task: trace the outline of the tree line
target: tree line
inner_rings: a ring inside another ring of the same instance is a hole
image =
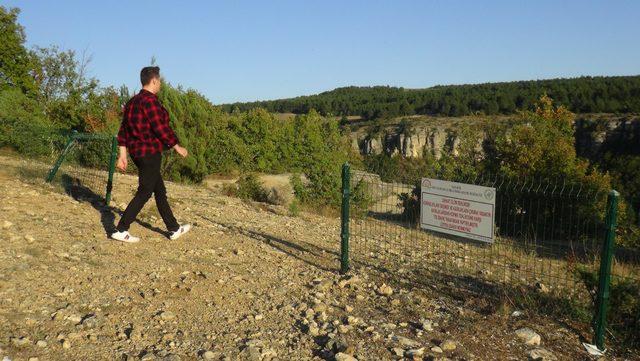
[[[407,89],[400,87],[381,86],[365,87],[344,87],[314,95],[277,100],[227,104],[221,105],[225,111],[244,110],[260,107],[273,112],[302,114],[314,109],[323,115],[345,116],[358,115],[365,119],[371,119],[413,115],[458,116],[477,114],[492,115],[500,114],[509,115],[521,110],[533,110],[538,99],[545,94],[554,99],[555,104],[563,106],[575,113],[621,113],[640,112],[640,76],[617,76],[613,77],[584,77],[565,79],[557,79],[462,85],[436,86],[424,89]]]

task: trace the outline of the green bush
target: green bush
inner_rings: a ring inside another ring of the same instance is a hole
[[[640,349],[640,312],[640,281],[636,279],[616,277],[614,276],[611,280],[609,296],[609,308],[607,322],[607,326],[614,334],[619,343],[630,349]],[[587,288],[594,297],[593,301],[595,306],[597,292],[599,272],[595,271],[583,267],[576,270]]]
[[[294,199],[289,205],[289,215],[293,217],[297,217],[300,213],[300,209],[299,202],[297,199]]]
[[[24,155],[38,157],[48,157],[60,151],[66,142],[67,134],[54,126],[46,120],[43,109],[38,102],[15,89],[0,91],[0,147],[9,147]]]
[[[256,175],[251,173],[240,177],[237,183],[237,191],[236,196],[242,199],[248,200],[248,199],[260,202],[268,202],[268,195],[267,193],[260,183]]]
[[[94,134],[95,138],[84,140],[77,140],[76,142],[75,151],[72,152],[72,156],[67,160],[72,160],[83,166],[93,168],[107,170],[109,165],[110,158],[112,147],[112,136],[108,134]]]
[[[373,197],[368,183],[364,181],[359,181],[350,191],[350,211],[352,216],[357,217],[362,217],[366,215],[370,208],[373,203]]]

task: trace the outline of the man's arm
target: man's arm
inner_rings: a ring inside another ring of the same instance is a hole
[[[122,120],[121,123],[117,136],[117,142],[119,146],[125,146],[126,148],[127,135],[125,127],[125,124],[124,115]]]
[[[119,156],[116,164],[117,168],[123,170],[121,171],[126,171],[127,165],[127,151],[126,147],[127,143],[127,133],[125,127],[125,119],[126,115],[123,115],[123,119],[120,126],[117,136],[117,141],[119,148]]]

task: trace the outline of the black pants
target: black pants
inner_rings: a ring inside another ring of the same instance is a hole
[[[138,158],[132,158],[138,169],[139,183],[137,191],[134,197],[128,205],[116,228],[119,232],[128,230],[131,224],[153,193],[155,197],[156,205],[161,216],[166,226],[169,231],[175,231],[179,229],[179,225],[176,220],[173,214],[167,199],[166,190],[160,171],[162,156],[160,152],[155,154]]]

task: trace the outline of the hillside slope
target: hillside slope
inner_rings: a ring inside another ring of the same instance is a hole
[[[429,288],[401,286],[368,268],[357,266],[349,278],[337,274],[339,220],[308,214],[290,218],[282,208],[243,202],[203,188],[168,183],[168,191],[178,219],[194,222],[193,232],[178,241],[169,241],[161,232],[162,225],[152,200],[131,230],[144,239],[139,244],[127,245],[108,240],[104,229],[111,227],[135,188],[136,177],[117,175],[113,209],[103,208],[97,198],[79,188],[43,185],[40,180],[24,176],[38,164],[9,156],[0,156],[1,232],[0,269],[0,355],[16,361],[36,357],[40,360],[198,360],[332,360],[334,352],[341,351],[362,360],[394,360],[406,355],[409,359],[522,360],[537,347],[525,345],[515,334],[515,330],[529,326],[542,336],[542,346],[563,360],[580,360],[588,357],[580,343],[589,337],[588,330],[572,327],[568,321],[536,316],[533,309],[515,318],[506,306],[491,305],[481,298],[452,297]],[[394,287],[392,295],[379,293],[383,281]]]

